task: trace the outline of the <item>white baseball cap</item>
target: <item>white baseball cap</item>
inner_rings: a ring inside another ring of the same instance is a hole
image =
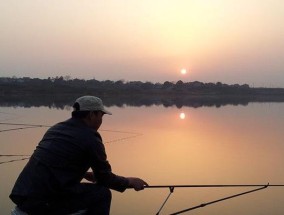
[[[105,109],[105,108],[101,99],[97,97],[93,96],[83,96],[78,98],[77,98],[75,102],[79,104],[79,108],[78,111],[101,111],[106,114],[112,115],[112,113]]]

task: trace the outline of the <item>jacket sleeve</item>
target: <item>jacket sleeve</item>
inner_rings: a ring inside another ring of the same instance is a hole
[[[90,154],[90,159],[91,167],[93,171],[98,184],[100,184],[109,188],[123,193],[128,186],[128,182],[129,183],[127,178],[120,176],[117,175],[113,173],[112,172],[111,166],[107,160],[107,156],[105,150],[105,148],[103,144],[100,136],[96,136],[90,145],[91,145]]]

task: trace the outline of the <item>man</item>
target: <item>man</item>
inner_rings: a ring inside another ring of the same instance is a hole
[[[19,176],[10,195],[11,200],[23,211],[31,215],[44,215],[69,214],[82,209],[86,210],[86,214],[102,215],[109,214],[111,199],[111,194],[110,189],[122,192],[127,188],[133,188],[137,191],[141,190],[148,184],[140,178],[119,176],[112,173],[111,167],[107,159],[104,146],[100,135],[97,131],[102,123],[103,114],[112,114],[103,107],[102,99],[92,96],[84,96],[77,99],[73,106],[72,118],[57,124],[50,128],[45,134],[32,155],[29,161]],[[81,183],[82,178],[84,178],[93,183]],[[91,168],[93,172],[86,172]]]

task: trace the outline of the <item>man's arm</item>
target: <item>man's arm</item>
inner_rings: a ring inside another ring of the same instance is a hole
[[[95,177],[93,172],[86,172],[84,176],[84,180],[85,179],[88,181],[95,183],[96,182]]]
[[[133,177],[127,177],[128,183],[128,188],[133,188],[137,191],[143,190],[145,186],[148,186],[147,182],[146,182],[143,180],[139,178]],[[86,172],[84,176],[85,179],[89,181],[94,183],[96,182],[95,177],[93,172]]]

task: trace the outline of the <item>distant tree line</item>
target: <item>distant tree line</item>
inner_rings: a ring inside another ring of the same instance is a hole
[[[117,106],[121,107],[125,105],[132,106],[141,106],[162,105],[166,107],[175,106],[179,108],[183,106],[197,107],[208,106],[214,106],[219,107],[225,105],[246,105],[250,102],[284,102],[284,88],[251,88],[246,84],[242,85],[236,84],[230,85],[219,82],[215,83],[204,83],[196,81],[192,82],[184,82],[180,81],[174,82],[165,81],[164,83],[156,83],[136,81],[127,81],[121,80],[115,81],[107,80],[101,81],[94,79],[87,80],[81,79],[73,79],[69,76],[63,76],[44,79],[25,77],[21,78],[13,77],[0,77],[0,106],[21,106],[26,107],[37,106],[47,106],[51,108],[64,108],[73,104],[74,100],[78,97],[84,95],[95,95],[101,97],[107,106]]]
[[[94,79],[85,80],[83,79],[73,79],[69,76],[51,77],[45,79],[25,77],[21,78],[13,77],[0,77],[0,95],[22,94],[50,94],[54,93],[59,94],[72,94],[70,93],[84,94],[89,93],[94,94],[107,94],[111,95],[124,94],[128,95],[147,94],[164,95],[162,94],[173,95],[179,94],[198,95],[205,95],[250,94],[254,92],[252,87],[251,89],[248,84],[238,85],[240,84],[234,84],[230,85],[219,82],[215,83],[203,83],[198,81],[188,82],[184,82],[180,80],[176,82],[165,81],[164,83],[157,83],[137,81],[131,81],[117,80],[119,81],[105,80],[101,81]]]

